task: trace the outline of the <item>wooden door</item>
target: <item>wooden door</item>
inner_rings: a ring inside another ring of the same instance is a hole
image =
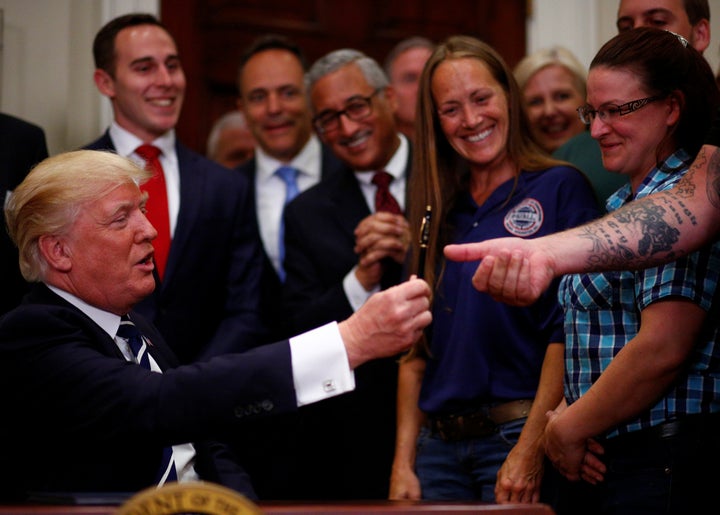
[[[512,68],[524,55],[526,47],[526,0],[161,0],[161,18],[175,38],[183,61],[188,83],[184,109],[177,130],[179,139],[198,152],[204,153],[207,135],[213,122],[226,111],[234,108],[237,96],[236,78],[239,59],[245,47],[258,36],[271,32],[289,36],[302,47],[309,63],[330,51],[340,48],[357,48],[382,63],[386,54],[400,40],[417,34],[438,42],[453,34],[464,34],[478,37],[496,48]]]

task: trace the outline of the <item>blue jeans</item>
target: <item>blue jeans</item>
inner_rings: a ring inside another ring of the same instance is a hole
[[[498,430],[494,434],[482,438],[448,442],[433,434],[425,427],[421,428],[417,443],[415,469],[421,485],[423,499],[434,500],[481,500],[487,502],[495,502],[494,491],[498,470],[517,441],[526,419],[519,419],[498,426]]]

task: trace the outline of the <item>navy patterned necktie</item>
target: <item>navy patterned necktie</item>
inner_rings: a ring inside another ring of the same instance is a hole
[[[137,363],[147,369],[151,370],[147,345],[145,340],[139,330],[127,315],[123,315],[117,332],[117,336],[126,339],[135,358]],[[157,483],[159,486],[172,481],[177,481],[177,474],[173,457],[173,451],[171,446],[167,446],[163,450],[162,462],[157,477]]]
[[[295,168],[288,166],[282,166],[275,171],[275,174],[285,182],[286,186],[286,193],[284,206],[299,194],[299,188],[297,182],[297,178],[299,171]],[[278,237],[278,244],[279,268],[278,275],[283,283],[285,279],[285,273],[283,264],[285,255],[284,234],[284,213],[281,214]]]

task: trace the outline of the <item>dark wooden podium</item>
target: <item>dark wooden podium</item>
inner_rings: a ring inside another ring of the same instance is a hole
[[[522,504],[503,505],[461,502],[457,503],[386,501],[359,501],[355,502],[321,503],[260,502],[258,505],[265,515],[299,515],[311,514],[336,515],[368,513],[375,515],[445,514],[458,515],[468,514],[485,515],[554,515],[554,511],[549,506],[541,504],[528,505]],[[119,506],[20,505],[0,506],[0,515],[114,515]]]

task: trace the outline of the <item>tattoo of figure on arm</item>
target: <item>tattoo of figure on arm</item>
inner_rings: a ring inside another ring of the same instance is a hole
[[[709,160],[708,167],[708,172],[706,191],[710,203],[716,208],[720,209],[720,149],[715,148]],[[705,153],[703,149],[702,153]]]
[[[674,256],[673,246],[679,239],[679,230],[668,224],[664,219],[667,210],[661,205],[647,199],[643,199],[632,203],[611,215],[606,223],[593,223],[586,226],[580,236],[590,240],[594,245],[588,261],[588,270],[600,268],[605,269],[623,268],[646,265],[660,258],[659,253],[663,253],[661,257]],[[637,250],[631,245],[637,240]]]
[[[688,252],[678,245],[682,225],[698,226],[697,214],[690,207],[690,202],[699,195],[702,187],[696,184],[698,171],[706,170],[706,195],[711,205],[720,210],[720,147],[707,152],[704,147],[698,154],[690,168],[674,187],[634,201],[598,221],[582,227],[580,236],[592,242],[592,249],[587,261],[587,271],[621,269],[652,266],[679,258]]]

